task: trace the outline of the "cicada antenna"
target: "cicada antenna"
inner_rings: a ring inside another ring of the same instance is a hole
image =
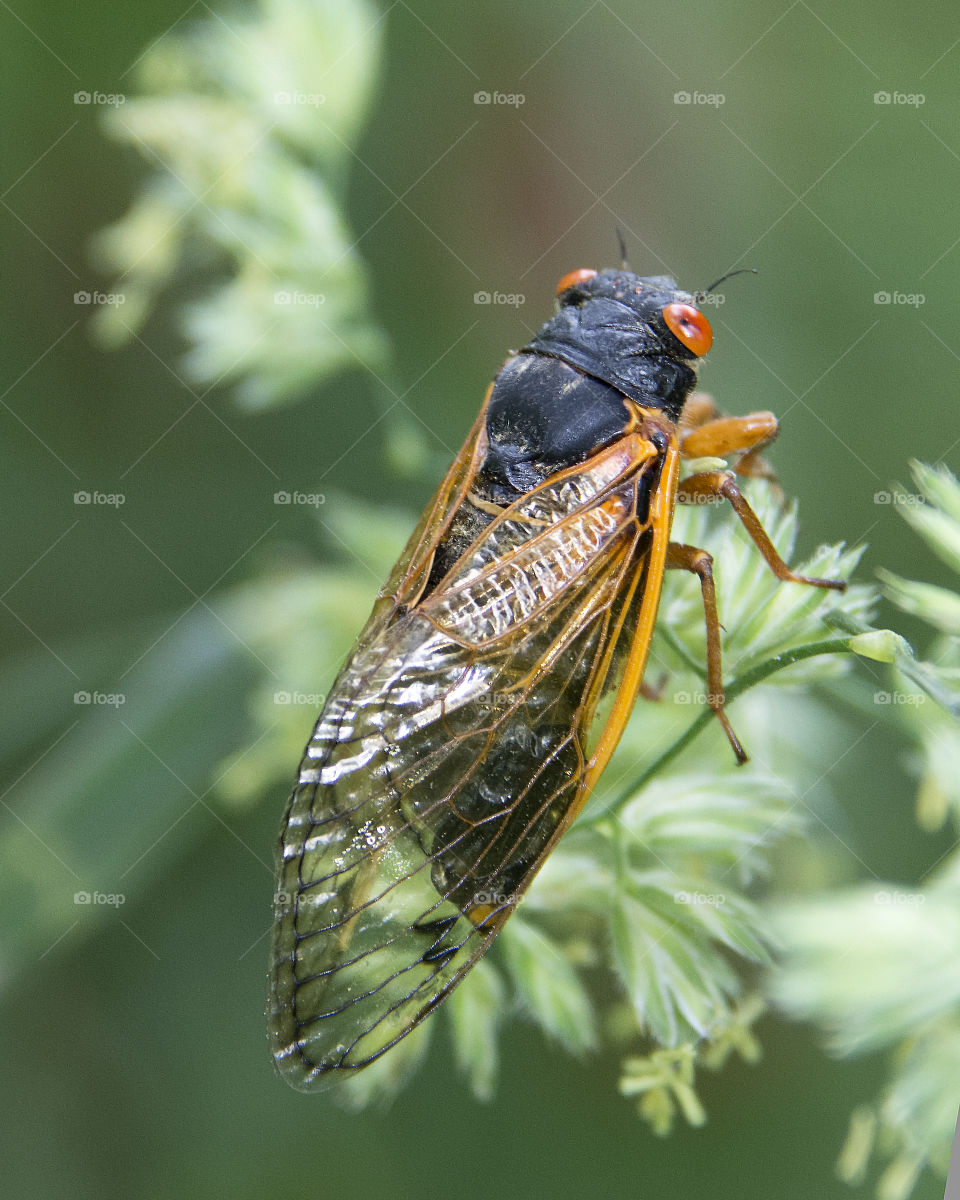
[[[625,271],[628,270],[627,257],[627,253],[623,231],[618,225],[615,230],[621,259],[621,269]]]
[[[759,269],[753,268],[742,268],[726,273],[715,281],[710,286],[695,293],[695,298],[698,303],[707,295],[723,282],[732,277],[744,273],[750,273],[757,274]]]

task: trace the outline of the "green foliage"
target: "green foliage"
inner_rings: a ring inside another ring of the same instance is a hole
[[[495,1091],[498,1061],[497,1033],[500,1020],[505,1007],[505,990],[499,974],[487,961],[482,960],[473,967],[471,975],[473,987],[456,989],[448,1003],[450,1018],[453,1029],[456,1059],[461,1069],[468,1075],[475,1095],[484,1100],[491,1099]]]
[[[209,18],[156,41],[138,63],[139,95],[105,117],[110,135],[139,149],[153,172],[125,218],[96,238],[97,259],[113,272],[125,304],[98,308],[92,319],[103,342],[115,346],[135,336],[168,287],[182,304],[197,269],[218,282],[185,308],[189,377],[196,385],[234,379],[249,406],[278,402],[314,388],[345,366],[377,364],[385,344],[368,311],[365,275],[342,214],[352,149],[372,93],[377,68],[379,16],[367,0],[257,0],[245,21]],[[253,676],[239,627],[269,631],[286,683],[298,679],[305,693],[345,655],[356,616],[369,603],[370,581],[355,572],[279,574],[169,614],[64,641],[8,665],[0,695],[6,775],[18,780],[16,800],[0,832],[0,979],[9,987],[38,962],[72,949],[127,909],[90,898],[108,894],[135,908],[207,829],[228,827],[232,806],[262,795],[302,752],[303,733],[294,719],[277,739],[255,738],[216,781],[211,769],[225,747],[246,736],[227,697],[249,694],[253,725],[269,727],[283,701],[295,719],[298,710],[272,680]],[[313,632],[302,675],[283,653],[283,629],[290,620]],[[82,693],[115,696],[115,705],[64,708],[64,667]],[[242,847],[272,872],[268,847]],[[395,525],[381,512],[377,521],[388,539]],[[293,296],[323,298],[323,304],[296,303]]]
[[[189,281],[196,265],[222,275],[218,283],[185,307],[184,331],[191,346],[183,367],[198,386],[235,381],[242,403],[255,408],[303,395],[338,369],[379,367],[385,357],[385,340],[369,315],[365,274],[341,213],[356,134],[369,104],[377,58],[377,14],[367,3],[338,4],[332,0],[259,0],[247,21],[206,20],[186,34],[162,39],[147,52],[137,69],[144,94],[107,116],[109,135],[139,150],[155,173],[125,218],[97,238],[97,257],[106,269],[119,273],[113,289],[126,297],[123,306],[105,306],[95,315],[95,327],[105,345],[118,345],[136,335],[164,288]]]
[[[44,649],[29,656],[6,673],[0,707],[9,713],[12,751],[30,755],[23,767],[11,756],[9,778],[19,777],[16,814],[9,812],[0,837],[0,975],[7,986],[62,944],[75,949],[77,938],[91,937],[117,909],[105,902],[75,900],[74,896],[122,895],[131,905],[161,879],[184,849],[178,839],[167,836],[182,821],[202,827],[212,817],[210,745],[237,736],[236,724],[220,697],[249,687],[250,675],[237,652],[238,644],[214,609],[199,609],[184,615],[171,630],[169,620],[158,620],[60,644],[59,653],[84,680],[83,692],[118,696],[118,707],[80,707],[63,714],[63,673]],[[59,736],[50,726],[51,720],[63,722]],[[203,728],[206,741],[196,739],[196,729]]]
[[[780,909],[775,920],[785,947],[785,959],[773,982],[779,1003],[796,1016],[819,1022],[839,1055],[890,1049],[891,1079],[880,1098],[853,1114],[848,1141],[837,1169],[852,1183],[864,1177],[872,1155],[887,1164],[877,1184],[878,1200],[905,1200],[925,1166],[945,1176],[956,1124],[957,1080],[960,1076],[960,851],[954,849],[919,888],[881,882],[808,898]],[[885,701],[878,710],[915,745],[920,777],[917,806],[920,823],[932,832],[949,820],[960,831],[960,794],[956,766],[960,749],[958,666],[960,662],[960,598],[952,591],[881,572],[888,598],[938,631],[922,663],[903,650],[890,654],[890,690],[874,697]],[[960,572],[960,484],[948,470],[917,463],[912,467],[919,493],[897,492],[902,516],[944,562]]]
[[[562,947],[532,924],[520,918],[508,924],[501,936],[503,955],[517,990],[525,1006],[545,1031],[559,1040],[575,1053],[591,1049],[595,1046],[593,1013],[585,989]]]
[[[765,1013],[765,1004],[757,994],[745,998],[728,1016],[726,1024],[715,1039],[696,1045],[687,1043],[674,1049],[653,1050],[648,1056],[634,1056],[625,1058],[619,1088],[624,1097],[639,1097],[638,1112],[659,1137],[670,1133],[678,1111],[691,1125],[700,1126],[706,1122],[707,1116],[694,1088],[697,1066],[720,1070],[735,1049],[746,1062],[756,1062],[760,1054],[760,1047],[752,1031],[752,1024]]]

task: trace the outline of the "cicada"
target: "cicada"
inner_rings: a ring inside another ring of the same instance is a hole
[[[720,634],[710,554],[669,540],[676,503],[729,500],[765,560],[780,580],[842,590],[843,582],[797,576],[781,559],[728,469],[680,476],[681,458],[733,457],[737,473],[765,473],[759,452],[778,432],[772,412],[726,419],[692,389],[714,334],[699,307],[706,293],[684,293],[670,277],[641,277],[625,269],[575,270],[560,279],[557,312],[521,351],[509,355],[489,387],[478,418],[381,592],[352,653],[336,679],[305,751],[280,836],[278,916],[273,940],[269,1022],[275,1060],[288,1083],[306,1090],[377,1060],[437,1007],[490,947],[560,837],[580,812],[614,751],[641,690],[665,569],[679,568],[699,577],[705,615],[708,698],[740,762],[747,758],[724,710]]]

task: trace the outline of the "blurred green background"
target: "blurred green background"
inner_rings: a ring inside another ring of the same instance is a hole
[[[831,1174],[850,1110],[882,1086],[882,1061],[830,1062],[812,1030],[764,1021],[765,1061],[702,1082],[710,1123],[658,1142],[613,1091],[614,1056],[574,1062],[518,1018],[506,1027],[499,1092],[487,1106],[472,1100],[437,1036],[426,1069],[389,1110],[354,1114],[286,1090],[270,1066],[262,1017],[274,839],[286,795],[279,783],[254,806],[230,805],[209,790],[221,763],[255,736],[244,696],[258,670],[206,605],[274,564],[345,558],[307,510],[274,506],[278,486],[420,510],[430,490],[427,474],[399,471],[390,441],[409,426],[422,433],[435,476],[463,437],[495,369],[551,313],[554,282],[572,267],[613,265],[620,226],[634,270],[672,275],[692,291],[738,265],[761,271],[726,285],[703,383],[731,413],[770,407],[783,421],[773,459],[787,492],[802,503],[804,553],[821,541],[870,542],[862,577],[882,564],[917,578],[945,579],[881,494],[908,480],[908,458],[960,465],[959,387],[960,16],[951,4],[825,8],[807,4],[629,4],[625,0],[455,6],[431,0],[381,5],[382,69],[366,127],[352,148],[345,215],[370,275],[373,311],[389,337],[390,361],[374,373],[350,370],[296,404],[244,413],[229,387],[214,388],[200,405],[184,382],[175,294],[129,347],[108,353],[94,345],[77,291],[111,290],[91,261],[90,237],[126,211],[148,165],[103,136],[98,106],[74,104],[75,91],[134,92],[132,67],[148,45],[201,19],[231,25],[236,5],[24,3],[0,10],[4,99],[2,351],[3,561],[3,862],[44,880],[38,894],[3,888],[0,1138],[5,1194],[40,1196],[416,1196],[441,1190],[467,1197],[581,1195],[827,1198],[853,1194]],[[867,728],[854,773],[840,764],[834,777],[858,856],[876,876],[914,884],[950,845],[916,830],[905,750],[881,727]],[[102,911],[72,902],[78,890],[124,894],[123,906]],[[125,494],[123,507],[75,505],[80,490]],[[125,694],[123,707],[76,705],[81,690]],[[519,305],[474,303],[478,291],[523,296]],[[882,622],[924,640],[918,628],[889,610]],[[166,680],[190,681],[176,705],[164,703]],[[475,103],[480,92],[520,95],[521,104]],[[918,1200],[942,1194],[926,1176]]]

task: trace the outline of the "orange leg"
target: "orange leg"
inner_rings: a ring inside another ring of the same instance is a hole
[[[745,763],[748,757],[725,713],[723,688],[720,627],[717,609],[712,556],[704,550],[679,543],[670,543],[667,555],[666,568],[671,569],[683,569],[696,574],[700,581],[705,614],[707,661],[707,702],[721,723],[739,763]]]
[[[762,477],[777,483],[774,472],[761,456],[760,451],[771,443],[780,431],[775,414],[766,411],[749,414],[741,417],[720,417],[708,397],[695,393],[688,403],[681,421],[681,453],[687,458],[710,456],[726,457],[736,453],[742,454],[734,468],[738,474]],[[692,401],[696,401],[688,421],[686,412]]]
[[[724,499],[728,500],[751,538],[778,579],[842,591],[846,589],[846,582],[839,580],[830,580],[799,575],[792,571],[780,556],[758,518],[741,492],[731,473],[719,471],[696,474],[688,477],[678,485],[677,500],[681,503],[698,503]]]
[[[682,481],[678,486],[677,499],[679,503],[699,503],[725,499],[729,501],[751,538],[778,579],[841,591],[846,589],[846,581],[815,578],[800,575],[791,570],[780,556],[758,518],[741,492],[732,474],[728,472],[718,471],[695,474]],[[708,686],[707,701],[721,723],[739,763],[745,762],[747,757],[725,714],[722,674],[721,641],[711,557],[705,550],[672,542],[668,550],[666,566],[696,573],[700,580],[705,614]],[[703,433],[712,426],[726,425],[726,421],[711,421],[699,430]]]

